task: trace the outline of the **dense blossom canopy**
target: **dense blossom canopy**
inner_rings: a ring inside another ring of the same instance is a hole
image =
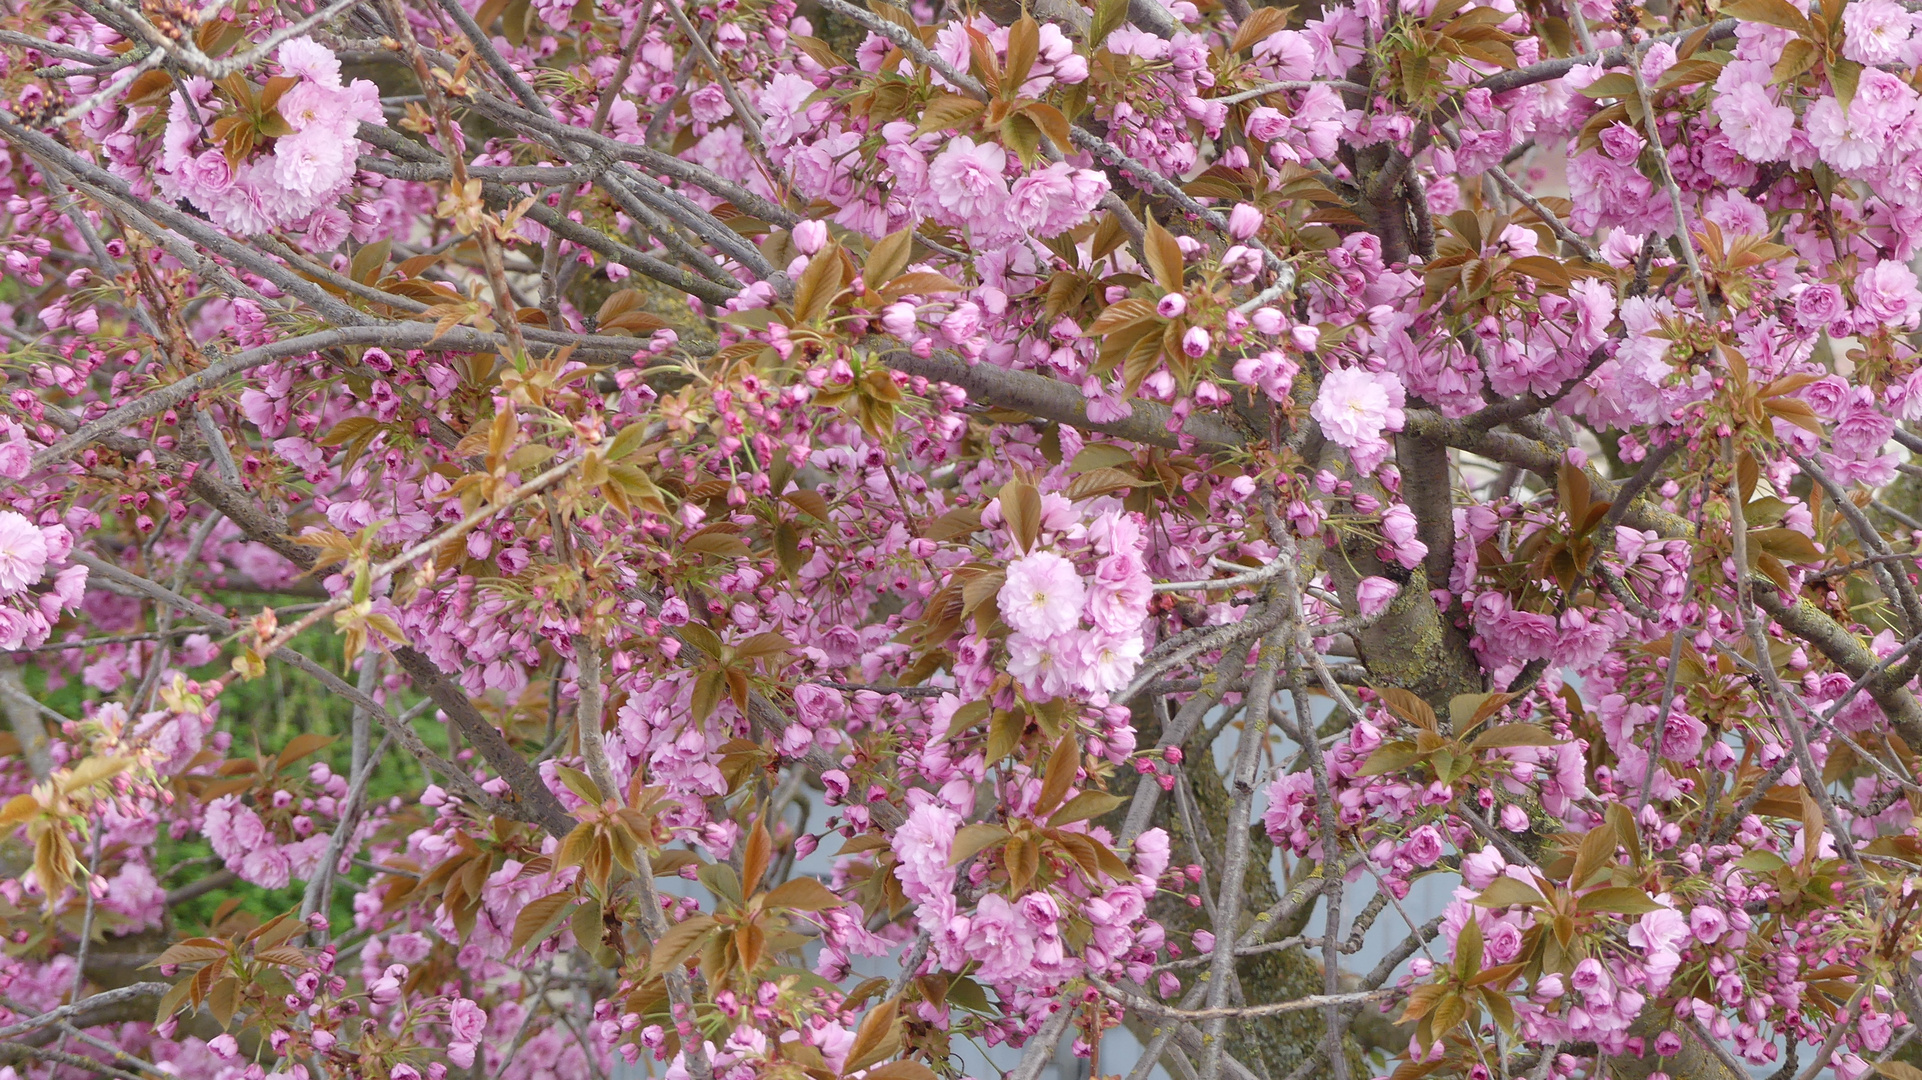
[[[1268,1080],[1452,1077],[1916,1078],[1922,768],[1922,434],[1922,17],[1897,0],[1394,0],[1251,7],[1250,0],[804,0],[22,1],[0,31],[0,709],[0,1077],[379,1078],[949,1080],[993,1060],[1032,1080],[1064,1044],[1101,1076]]]

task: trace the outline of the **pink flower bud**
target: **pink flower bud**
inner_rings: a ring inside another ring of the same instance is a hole
[[[819,221],[810,220],[801,222],[794,227],[792,237],[795,247],[804,254],[812,255],[823,249],[829,237],[826,223]]]
[[[886,332],[896,337],[906,338],[914,332],[917,324],[916,307],[908,302],[897,302],[886,307],[881,314],[881,325]]]
[[[1200,358],[1209,352],[1212,342],[1208,331],[1199,327],[1192,327],[1183,336],[1182,345],[1184,353],[1191,358]]]
[[[1228,233],[1237,240],[1245,240],[1253,236],[1262,226],[1264,219],[1262,212],[1254,206],[1244,203],[1238,203],[1228,216]]]
[[[1179,293],[1171,293],[1162,297],[1156,306],[1157,314],[1164,318],[1172,319],[1182,315],[1187,309],[1187,302],[1185,296]]]

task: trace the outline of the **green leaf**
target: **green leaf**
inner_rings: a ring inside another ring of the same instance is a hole
[[[1117,29],[1127,20],[1129,5],[1128,0],[1097,0],[1095,10],[1087,40],[1090,53],[1100,48],[1112,32]]]
[[[1018,746],[1026,721],[1024,714],[1011,710],[1000,710],[995,713],[991,722],[985,753],[985,760],[991,764],[1002,760]]]
[[[1009,532],[1023,551],[1030,550],[1038,537],[1041,525],[1042,506],[1040,494],[1033,484],[1023,481],[1012,481],[1001,488],[1000,495],[1000,511]]]
[[[1612,868],[1618,839],[1612,826],[1605,823],[1589,831],[1584,837],[1577,851],[1570,882],[1571,888],[1583,888],[1592,882],[1597,876]]]
[[[1517,695],[1509,693],[1476,693],[1456,695],[1450,699],[1449,706],[1452,730],[1459,736],[1464,736],[1475,727],[1492,716]]]
[[[930,101],[924,111],[922,120],[916,131],[917,136],[943,130],[971,128],[973,118],[986,108],[982,102],[956,94],[943,94]],[[867,282],[872,286],[882,280],[869,277]]]
[[[959,977],[950,982],[947,992],[947,1002],[980,1014],[992,1014],[996,1012],[990,1003],[983,988],[971,978]]]
[[[814,878],[805,876],[791,879],[778,886],[767,894],[764,902],[771,907],[780,907],[803,911],[816,911],[843,906],[845,902]]]
[[[726,690],[725,672],[712,670],[703,673],[697,677],[691,700],[691,708],[694,719],[698,722],[706,720],[718,705]]]
[[[1375,688],[1383,703],[1395,715],[1407,722],[1432,733],[1438,729],[1438,719],[1432,707],[1421,697],[1403,688],[1390,686]]]
[[[530,902],[519,911],[511,934],[509,956],[519,953],[524,947],[545,939],[559,923],[562,914],[575,896],[570,890],[550,894]]]
[[[1423,759],[1426,755],[1419,751],[1412,742],[1401,741],[1383,744],[1374,751],[1358,771],[1359,776],[1375,776],[1397,771]]]
[[[349,275],[354,281],[364,284],[372,284],[376,279],[388,260],[391,242],[387,238],[362,246],[355,254],[350,262]]]
[[[701,867],[697,872],[697,877],[700,882],[719,897],[737,904],[744,902],[739,876],[733,867],[725,863],[713,863]]]
[[[1147,223],[1147,234],[1143,246],[1147,261],[1157,283],[1167,292],[1176,293],[1182,292],[1185,262],[1179,245],[1174,236],[1150,217]]]
[[[1721,15],[1791,30],[1803,36],[1811,34],[1811,27],[1807,18],[1785,0],[1725,0],[1720,9]]]
[[[1804,533],[1789,528],[1769,528],[1751,531],[1748,538],[1753,549],[1772,555],[1785,562],[1803,564],[1820,562],[1823,557],[1813,540]]]
[[[712,916],[702,915],[678,923],[665,932],[655,944],[646,970],[650,977],[662,974],[677,967],[700,948],[710,931],[719,924]]]
[[[1856,92],[1862,66],[1852,61],[1837,59],[1828,65],[1830,80],[1837,99],[1845,111],[1850,107]]]
[[[338,740],[338,736],[308,732],[297,736],[290,740],[277,757],[274,771],[280,771],[301,758],[326,748]]]
[[[1584,96],[1597,99],[1606,98],[1626,98],[1635,96],[1635,85],[1632,77],[1626,73],[1614,72],[1602,76],[1594,82],[1579,91]]]
[[[568,789],[588,804],[597,806],[608,798],[591,778],[577,770],[566,766],[558,766],[557,774]]]
[[[719,659],[722,654],[723,644],[720,639],[711,629],[699,623],[690,622],[678,628],[677,633],[683,640],[699,649],[709,657]]]
[[[1555,738],[1551,733],[1536,725],[1528,723],[1509,723],[1492,728],[1484,732],[1472,742],[1470,749],[1475,751],[1519,747],[1548,747],[1560,745],[1562,741]]]
[[[958,865],[984,849],[1004,842],[1011,835],[1007,829],[997,825],[978,823],[965,826],[958,831],[951,853],[950,866]]]
[[[1512,1003],[1506,994],[1498,990],[1484,987],[1480,992],[1484,1004],[1504,1032],[1512,1036],[1516,1026],[1516,1018]]]
[[[1610,887],[1596,890],[1581,897],[1578,901],[1579,909],[1586,912],[1609,912],[1628,915],[1638,915],[1662,909],[1662,905],[1658,904],[1641,889],[1632,887]]]
[[[1121,796],[1099,791],[1083,791],[1070,800],[1048,820],[1048,826],[1057,828],[1066,825],[1103,816],[1128,801]]]
[[[1025,166],[1032,167],[1039,155],[1039,149],[1042,133],[1038,124],[1030,117],[1022,112],[1008,116],[1001,126],[1001,141],[1014,152]]]
[[[913,238],[911,228],[903,228],[875,243],[870,250],[863,269],[863,279],[870,287],[888,281],[896,277],[905,269],[908,262]],[[977,110],[980,106],[969,99],[961,99],[975,105]],[[825,521],[825,515],[815,515]],[[819,499],[818,493],[809,492]]]
[[[1539,906],[1546,904],[1545,898],[1534,888],[1512,877],[1503,876],[1496,879],[1472,902],[1479,906],[1498,908],[1514,905]]]
[[[1456,972],[1459,979],[1467,980],[1480,971],[1482,966],[1484,942],[1478,919],[1469,919],[1462,927],[1456,942]]]

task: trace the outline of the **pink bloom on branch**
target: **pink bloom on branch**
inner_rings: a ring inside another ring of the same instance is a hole
[[[1882,133],[1867,121],[1866,110],[1858,108],[1845,110],[1837,99],[1831,96],[1823,96],[1808,107],[1804,117],[1804,123],[1810,140],[1824,161],[1845,175],[1855,174],[1875,164],[1879,157],[1882,143]]]
[[[1857,387],[1851,399],[1838,410],[1832,431],[1832,444],[1837,454],[1848,458],[1863,459],[1877,455],[1894,434],[1895,423],[1880,407],[1872,391],[1865,387]]]
[[[956,833],[962,822],[961,816],[931,800],[915,807],[892,839],[897,861],[895,872],[909,898],[919,902],[952,889],[956,871],[949,862]]]
[[[1895,62],[1900,59],[1915,28],[1915,17],[1894,0],[1857,0],[1844,9],[1843,22],[1845,32],[1843,57],[1865,65],[1877,65]]]
[[[1018,560],[1008,566],[1004,585],[998,594],[1001,617],[1017,632],[1036,638],[1051,638],[1078,626],[1086,591],[1085,584],[1072,562],[1057,554],[1043,550]]]
[[[717,85],[709,84],[689,95],[688,102],[690,113],[696,120],[707,123],[715,123],[725,119],[732,114],[732,105],[727,101],[724,91]]]
[[[1418,865],[1424,867],[1433,865],[1442,855],[1444,850],[1441,834],[1433,825],[1424,825],[1410,833],[1402,848],[1401,853]]]
[[[23,591],[41,579],[49,558],[48,546],[44,533],[23,516],[11,511],[0,512],[0,596],[12,595]]]
[[[1882,260],[1854,281],[1858,303],[1855,320],[1858,332],[1874,332],[1881,329],[1913,330],[1922,319],[1922,291],[1918,291],[1916,274],[1902,263],[1894,260]]]
[[[301,36],[281,43],[276,53],[276,59],[286,74],[306,79],[330,89],[341,88],[340,62],[332,51],[309,36]]]
[[[1714,944],[1728,928],[1727,916],[1714,906],[1698,905],[1690,912],[1689,923],[1691,931],[1697,940],[1705,944]]]
[[[465,998],[457,998],[449,1008],[449,1024],[455,1039],[466,1042],[478,1042],[484,1034],[488,1016],[487,1011],[473,1001]]]
[[[1330,441],[1378,462],[1388,449],[1382,434],[1401,430],[1405,422],[1405,391],[1399,378],[1391,372],[1372,372],[1359,368],[1338,368],[1330,371],[1324,379],[1311,413]]]
[[[1034,942],[1011,904],[999,894],[991,893],[982,898],[972,919],[964,947],[969,957],[980,961],[979,978],[990,983],[1005,983],[1019,981],[1031,976],[1034,957]]]
[[[1010,190],[1007,211],[1010,221],[1037,237],[1052,237],[1085,221],[1093,209],[1093,205],[1107,189],[1106,177],[1094,172],[1089,175],[1099,178],[1099,191],[1088,199],[1089,185],[1077,182],[1080,174],[1086,171],[1058,162],[1017,179]]]
[[[1371,576],[1362,579],[1357,586],[1357,613],[1362,616],[1371,616],[1383,611],[1400,591],[1400,585],[1386,578]]]
[[[935,204],[959,223],[980,227],[991,224],[998,215],[1004,217],[1008,210],[1009,189],[1003,175],[1007,158],[1005,150],[996,143],[977,144],[970,138],[958,137],[929,166],[929,193]]]
[[[1743,83],[1723,93],[1716,99],[1715,110],[1722,120],[1721,131],[1735,151],[1754,161],[1763,162],[1778,160],[1786,154],[1795,121],[1794,111],[1771,100],[1767,87],[1756,83]]]
[[[791,142],[811,125],[806,123],[804,115],[808,110],[807,101],[815,90],[814,84],[807,79],[797,75],[783,73],[774,75],[760,95],[757,103],[765,118],[761,135],[770,146],[782,146]]]

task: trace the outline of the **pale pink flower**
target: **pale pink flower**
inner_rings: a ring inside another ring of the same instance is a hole
[[[1831,433],[1832,446],[1839,455],[1860,459],[1877,455],[1894,434],[1895,422],[1883,412],[1871,391],[1865,387],[1858,387],[1849,402],[1838,411]]]
[[[1400,590],[1399,584],[1380,576],[1371,576],[1362,579],[1357,586],[1357,613],[1364,617],[1374,615],[1384,610]]]
[[[1728,921],[1726,915],[1714,906],[1698,905],[1691,910],[1689,917],[1689,927],[1695,938],[1705,944],[1714,944],[1728,928]]]
[[[1090,693],[1111,694],[1126,686],[1139,664],[1144,652],[1144,638],[1137,633],[1124,637],[1110,637],[1102,635],[1091,635],[1084,639],[1079,651],[1081,683]]]
[[[1873,267],[1856,278],[1855,287],[1858,302],[1856,316],[1859,324],[1865,317],[1872,325],[1858,325],[1858,330],[1884,329],[1913,329],[1922,318],[1922,291],[1917,291],[1918,276],[1901,262],[1894,260],[1881,260]]]
[[[1005,983],[1021,981],[1030,975],[1034,957],[1034,942],[1013,906],[998,893],[990,893],[982,898],[973,917],[963,946],[967,954],[981,963],[977,976],[987,983]]]
[[[1410,833],[1400,852],[1418,865],[1426,867],[1434,864],[1443,855],[1443,846],[1441,834],[1433,825],[1424,825]]]
[[[1238,203],[1231,211],[1228,218],[1228,231],[1235,239],[1245,240],[1253,236],[1261,227],[1265,217],[1258,208],[1246,203]]]
[[[1003,175],[1007,156],[1004,148],[993,142],[977,144],[970,138],[958,137],[929,166],[929,193],[934,202],[957,222],[975,225],[986,224],[999,217],[1005,220],[1009,190]]]
[[[1051,236],[1072,227],[1086,216],[1085,212],[1077,214],[1075,204],[1074,168],[1066,163],[1058,162],[1018,178],[1011,187],[1007,210],[1010,220],[1029,233],[1043,237]]]
[[[706,123],[715,123],[725,119],[732,114],[732,106],[728,101],[724,92],[718,85],[710,84],[695,91],[688,96],[688,105],[690,114],[695,120]]]
[[[328,127],[317,126],[277,140],[273,152],[275,164],[274,176],[280,185],[289,191],[309,198],[327,193],[350,179],[354,168],[353,143],[344,141]]]
[[[1004,584],[997,596],[1002,619],[1017,632],[1036,638],[1051,638],[1078,626],[1087,587],[1071,561],[1053,552],[1041,550],[1009,564]]]
[[[276,53],[276,59],[286,74],[306,79],[330,89],[338,89],[341,85],[339,60],[333,52],[310,37],[305,35],[282,42]]]
[[[1823,160],[1840,172],[1855,173],[1876,164],[1881,150],[1880,132],[1864,123],[1864,110],[1858,108],[1845,111],[1833,96],[1823,96],[1809,106],[1805,114],[1804,121],[1809,139]]]
[[[914,808],[894,835],[892,843],[897,859],[895,872],[910,900],[920,901],[952,889],[955,873],[949,862],[955,836],[963,820],[955,812],[930,800]]]
[[[1743,83],[1718,96],[1715,109],[1722,119],[1721,131],[1736,152],[1754,161],[1763,162],[1778,160],[1786,155],[1795,120],[1794,111],[1772,101],[1765,86],[1755,83]]]
[[[1498,877],[1504,876],[1508,863],[1494,846],[1489,846],[1476,853],[1464,855],[1461,861],[1461,870],[1466,886],[1478,890],[1484,889]]]
[[[465,998],[458,998],[450,1006],[448,1016],[450,1028],[455,1038],[464,1042],[478,1042],[484,1034],[488,1016],[487,1011],[475,1002]]]
[[[792,141],[810,126],[805,122],[806,102],[815,90],[814,84],[801,76],[785,73],[774,75],[759,96],[757,103],[765,118],[761,131],[763,139],[771,146],[782,146]]]
[[[1069,670],[1076,661],[1068,653],[1074,642],[1063,639],[1038,639],[1017,632],[1007,639],[1008,657],[1005,670],[1031,694],[1050,697],[1058,695],[1066,689]]]
[[[0,596],[18,594],[41,579],[49,557],[47,542],[44,533],[23,515],[10,511],[0,512]]]
[[[1400,431],[1404,424],[1405,392],[1399,378],[1390,372],[1375,373],[1359,368],[1337,368],[1327,373],[1311,413],[1329,440],[1352,451],[1381,443],[1384,431]]]
[[[1856,0],[1843,10],[1844,37],[1843,57],[1865,65],[1878,65],[1894,62],[1900,59],[1915,27],[1913,16],[1894,0]]]
[[[341,93],[312,82],[302,82],[287,90],[275,107],[282,117],[295,132],[303,132],[316,127],[334,127],[336,123],[336,102]]]

